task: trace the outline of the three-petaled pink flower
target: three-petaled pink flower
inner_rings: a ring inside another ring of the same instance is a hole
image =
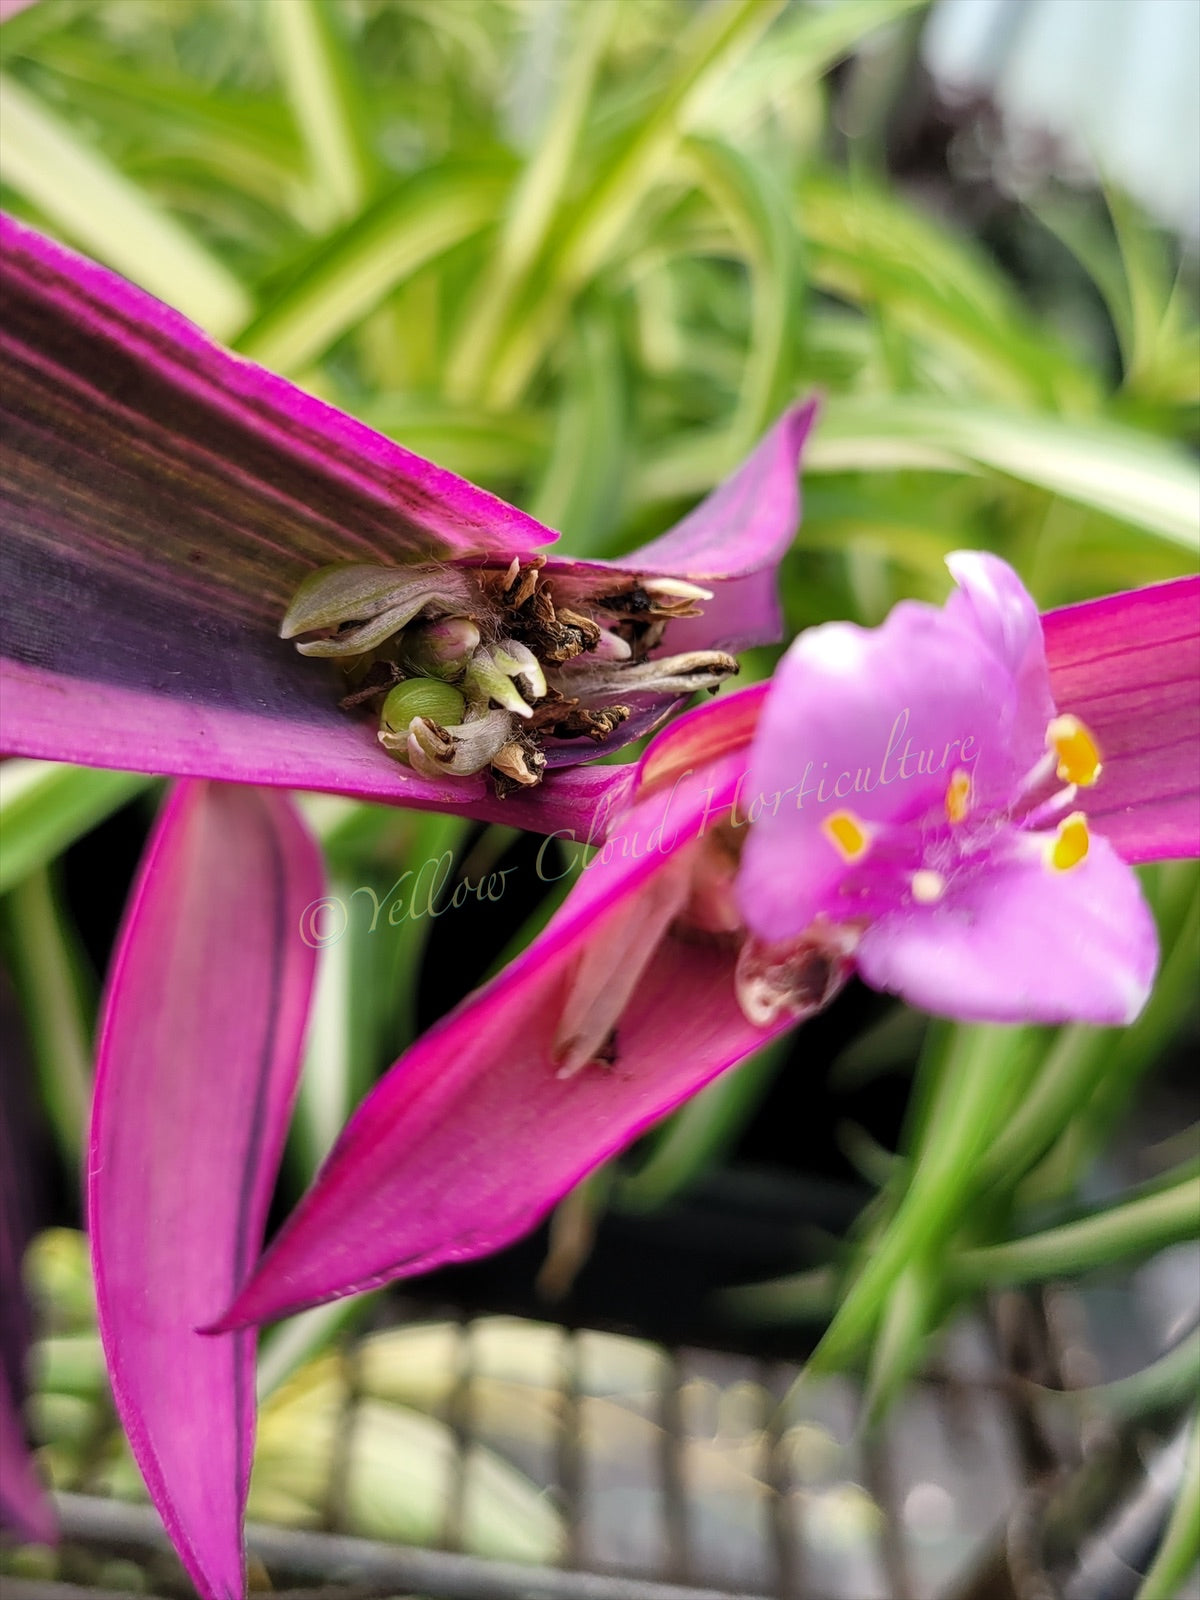
[[[1056,709],[1038,611],[1011,569],[994,557],[965,552],[949,559],[958,586],[943,611],[903,602],[875,632],[840,623],[816,627],[799,637],[782,661],[753,741],[748,770],[761,815],[748,832],[735,894],[739,919],[751,935],[742,957],[742,981],[751,1013],[771,1021],[776,1006],[788,1007],[790,950],[803,962],[822,940],[869,983],[934,1012],[969,1020],[1129,1023],[1147,999],[1157,960],[1155,929],[1134,875],[1104,837],[1091,838],[1084,809],[1103,769],[1097,745],[1077,713]]]

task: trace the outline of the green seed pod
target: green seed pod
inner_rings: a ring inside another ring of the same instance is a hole
[[[453,726],[462,722],[466,704],[464,696],[452,686],[439,679],[422,677],[404,680],[390,691],[383,704],[380,722],[381,730],[396,734],[404,734],[414,717],[426,718],[443,726]]]

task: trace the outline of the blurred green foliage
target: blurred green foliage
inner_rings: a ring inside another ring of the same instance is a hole
[[[1193,455],[1200,398],[1194,269],[1120,197],[1047,190],[1030,210],[1006,204],[1006,262],[966,225],[951,173],[936,163],[906,186],[889,174],[888,125],[913,82],[921,0],[842,0],[832,7],[753,0],[44,0],[0,26],[3,203],[137,279],[239,349],[562,529],[571,553],[613,556],[663,528],[732,466],[789,400],[819,388],[827,404],[806,462],[806,520],[782,573],[788,633],[832,616],[876,623],[899,597],[945,594],[944,554],[961,546],[993,548],[1014,561],[1044,606],[1171,577],[1194,567],[1199,501]],[[820,1362],[867,1365],[877,1400],[892,1395],[960,1294],[1121,1255],[1194,1232],[1191,1167],[1135,1217],[1069,1218],[1081,1177],[1192,1008],[1197,878],[1190,868],[1147,874],[1168,952],[1163,982],[1145,1017],[1129,1032],[892,1027],[845,1069],[870,1073],[921,1044],[910,1123],[899,1157],[857,1146],[879,1193],[833,1270],[743,1302],[756,1316],[802,1315],[843,1285]],[[308,1172],[363,1086],[413,1034],[422,933],[327,967],[294,1150]],[[719,1157],[771,1081],[771,1061],[716,1086],[683,1112],[613,1199],[635,1209],[661,1203]],[[27,877],[119,800],[108,779],[54,785],[14,874],[45,911],[44,972],[24,962],[21,981],[39,1040],[71,939],[59,910]],[[363,883],[391,851],[464,847],[461,824],[317,801],[333,869]],[[78,1092],[70,1091],[64,1139],[78,1138]],[[747,663],[750,678],[770,671],[772,651]]]
[[[1196,426],[1200,359],[1192,299],[1171,247],[1127,207],[1048,195],[1044,225],[1025,219],[1056,267],[1042,276],[1041,314],[982,243],[945,218],[951,186],[919,205],[888,179],[883,127],[905,74],[880,72],[879,60],[911,64],[918,0],[844,0],[830,8],[768,0],[468,0],[106,0],[43,0],[4,25],[4,201],[140,280],[241,349],[563,529],[575,553],[616,553],[668,519],[726,472],[790,398],[818,386],[830,399],[809,459],[808,518],[785,578],[791,629],[833,614],[876,620],[899,594],[943,592],[942,554],[957,545],[993,546],[1017,562],[1046,605],[1179,572],[1195,539],[1197,496],[1189,460],[1177,446]]]

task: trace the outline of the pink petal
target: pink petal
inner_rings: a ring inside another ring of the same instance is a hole
[[[1086,860],[1067,871],[1054,871],[1045,866],[1029,836],[1016,840],[1011,853],[994,852],[988,864],[953,877],[941,902],[888,912],[866,930],[855,954],[859,971],[868,984],[894,993],[923,1010],[968,1021],[1061,1023],[1079,1020],[1118,1027],[1135,1019],[1149,995],[1157,962],[1157,932],[1135,876],[1104,839],[1093,839]]]
[[[940,805],[954,768],[968,770],[980,806],[994,796],[1011,797],[1015,778],[1043,753],[1044,722],[1032,746],[1019,717],[1016,680],[963,613],[903,601],[877,630],[837,622],[809,629],[795,641],[777,670],[755,736],[741,810],[754,825],[743,855],[738,896],[747,925],[769,943],[799,934],[827,904],[845,873],[845,862],[824,833],[822,822],[842,809],[866,823],[905,823]]]
[[[772,1034],[748,1025],[735,1000],[731,951],[667,938],[658,948],[619,1019],[614,1066],[589,1065],[565,1080],[556,1075],[554,1045],[571,975],[582,950],[604,944],[614,926],[627,927],[629,906],[674,859],[673,849],[696,835],[727,806],[745,759],[737,750],[699,772],[656,785],[618,820],[605,845],[543,935],[501,975],[418,1041],[358,1109],[321,1174],[219,1326],[244,1324],[497,1248],[528,1230],[587,1172]],[[730,696],[692,714],[718,724],[737,697]]]
[[[118,1409],[149,1490],[195,1584],[205,1597],[243,1593],[242,1524],[254,1428],[254,1339],[247,1335],[206,1338],[193,1331],[216,1314],[245,1277],[259,1246],[295,1088],[315,955],[297,933],[302,911],[322,892],[321,868],[311,841],[285,798],[267,791],[193,783],[180,785],[168,801],[146,854],[111,969],[101,1029],[89,1162],[89,1216],[100,1325]]]
[[[1080,796],[1092,824],[1110,839],[1127,862],[1200,856],[1200,578],[1193,576],[1072,606],[1045,614],[1043,624],[1053,693],[1060,709],[1081,717],[1096,735],[1106,766],[1095,788]]]
[[[1049,681],[1043,632],[1037,605],[1012,567],[988,551],[954,551],[945,561],[957,585],[946,602],[946,614],[967,618],[1009,672],[1016,690],[1013,742],[1033,760],[1043,746],[1047,727],[1056,710]]]

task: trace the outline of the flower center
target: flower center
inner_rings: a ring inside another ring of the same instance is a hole
[[[938,812],[906,824],[868,823],[846,808],[833,812],[821,823],[823,835],[849,869],[838,888],[851,914],[868,917],[894,907],[906,898],[917,905],[932,905],[942,900],[955,874],[988,860],[1000,830],[1022,835],[1050,872],[1068,872],[1087,859],[1090,843],[1086,816],[1077,809],[1063,815],[1076,799],[1079,788],[1094,785],[1103,770],[1099,749],[1093,734],[1079,718],[1067,713],[1053,718],[1046,729],[1046,754],[1019,785],[1014,800],[1002,813],[979,813],[971,776],[961,768],[951,772]]]
[[[340,703],[345,710],[368,709],[379,718],[377,737],[385,750],[427,777],[465,776],[491,768],[499,793],[539,782],[546,765],[545,740],[606,740],[631,714],[630,695],[682,696],[714,687],[738,669],[734,658],[720,651],[696,651],[674,656],[653,656],[670,620],[700,615],[697,602],[712,599],[711,592],[679,579],[584,573],[543,575],[544,557],[523,565],[515,559],[507,569],[418,563],[401,569],[341,563],[310,574],[292,600],[280,631],[303,654],[336,659],[349,685]],[[457,711],[450,722],[419,708],[421,695],[395,694],[397,687],[430,680],[453,687],[460,699],[426,696]]]

